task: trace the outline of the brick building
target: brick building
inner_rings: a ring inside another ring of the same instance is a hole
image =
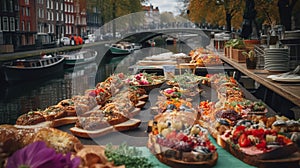
[[[65,7],[64,12],[65,28],[64,36],[70,36],[74,34],[75,32],[75,19],[76,15],[75,10],[75,3],[74,1],[76,0],[65,0],[64,3]]]
[[[36,19],[35,4],[35,0],[23,0],[19,1],[19,13],[17,21],[18,22],[17,27],[17,32],[16,37],[17,35],[16,41],[15,50],[19,51],[22,50],[34,49],[35,47],[35,36],[37,32]]]
[[[86,35],[87,29],[86,31],[87,21],[87,10],[86,6],[87,2],[86,0],[76,0],[75,5],[75,27],[76,29],[75,34],[78,35],[82,36]]]

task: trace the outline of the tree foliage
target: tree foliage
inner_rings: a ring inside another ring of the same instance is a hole
[[[238,16],[242,16],[242,12],[241,8],[244,3],[242,0],[191,0],[188,7],[190,12],[189,17],[192,21],[197,23],[201,23],[205,22],[211,24],[224,25],[228,25],[230,28],[232,22],[233,27],[239,27],[241,23],[242,19]]]
[[[99,8],[100,9],[103,23],[105,23],[109,22],[114,19],[131,13],[140,12],[142,9],[142,2],[146,1],[144,0],[88,0],[90,1],[94,1],[98,2],[96,4]]]
[[[231,14],[232,18],[231,22],[233,27],[237,29],[241,27],[243,19],[243,14],[245,7],[245,2],[240,0],[190,0],[188,5],[189,15],[190,20],[196,23],[202,23],[217,24],[221,26],[226,25],[226,14]],[[257,12],[256,20],[260,24],[266,24],[273,25],[280,24],[279,13],[277,4],[278,0],[255,0],[255,8]],[[300,4],[296,2],[295,8],[294,6],[293,15],[297,10],[299,14],[300,8]],[[187,3],[184,0],[180,1]]]

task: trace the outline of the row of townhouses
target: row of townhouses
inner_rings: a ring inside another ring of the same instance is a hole
[[[65,36],[78,35],[82,36],[87,34],[89,31],[93,31],[102,25],[100,11],[92,2],[87,2],[87,0],[1,0],[0,5],[0,53],[29,50],[44,46],[41,45],[48,45]]]

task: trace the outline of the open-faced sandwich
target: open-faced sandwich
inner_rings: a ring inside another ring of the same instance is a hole
[[[208,132],[203,128],[200,125],[196,124],[197,119],[197,114],[189,112],[171,112],[160,114],[154,118],[154,122],[152,127],[152,131],[149,135],[148,146],[151,152],[156,155],[159,160],[173,167],[186,167],[190,166],[193,167],[203,165],[211,167],[215,164],[218,158],[216,148],[210,141],[208,137]]]

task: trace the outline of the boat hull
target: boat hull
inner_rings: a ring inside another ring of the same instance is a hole
[[[132,51],[131,50],[121,49],[113,47],[112,48],[111,46],[110,51],[113,55],[127,55],[131,53]]]
[[[26,67],[26,68],[11,66],[3,66],[3,70],[5,79],[8,83],[14,83],[20,81],[28,81],[30,80],[43,78],[51,75],[58,75],[63,72],[63,64],[64,58],[60,58],[58,61],[52,64],[47,66],[37,67]]]
[[[83,59],[66,59],[64,60],[64,64],[67,66],[72,66],[86,64],[90,63],[94,61],[95,61],[96,57],[95,55],[95,57]]]
[[[90,63],[95,61],[97,56],[97,52],[95,51],[91,52],[93,51],[82,51],[74,54],[66,55],[61,55],[65,58],[64,62],[65,66],[70,66],[68,67],[73,66],[80,65]]]

